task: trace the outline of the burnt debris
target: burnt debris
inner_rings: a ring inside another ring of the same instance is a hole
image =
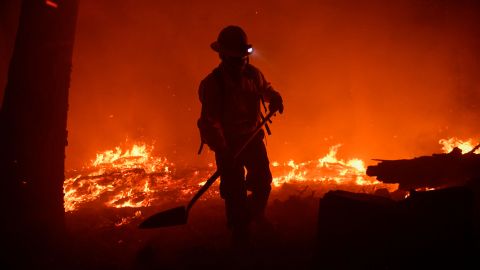
[[[459,148],[454,148],[451,152],[443,154],[434,154],[430,156],[422,156],[411,159],[389,160],[382,160],[376,165],[372,166],[368,166],[366,172],[368,176],[375,176],[379,180],[385,183],[399,183],[399,189],[408,190],[422,188],[436,188],[452,186],[464,185],[473,179],[480,178],[480,154],[474,153],[480,146],[480,144],[467,153],[463,154]]]

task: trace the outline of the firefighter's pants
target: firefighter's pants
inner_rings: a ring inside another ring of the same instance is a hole
[[[225,202],[225,207],[228,227],[242,226],[246,226],[250,221],[263,218],[265,210],[271,189],[272,175],[269,166],[269,162],[265,145],[263,141],[264,135],[262,130],[249,144],[242,152],[236,160],[234,164],[226,169],[221,174],[220,193]],[[237,138],[228,140],[229,146],[237,150],[245,141],[249,137],[245,138]],[[216,154],[216,160],[217,164],[221,164],[220,156]],[[251,192],[247,198],[247,191]]]

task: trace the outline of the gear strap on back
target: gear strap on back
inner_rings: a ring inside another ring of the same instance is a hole
[[[271,119],[267,119],[269,120],[265,123],[265,128],[267,132],[268,135],[271,135],[271,131],[269,127],[268,123],[272,123]],[[261,102],[265,111],[266,114],[267,112],[267,108],[264,100],[262,96],[260,97],[261,101]],[[260,110],[260,116],[263,122],[265,119],[265,118],[262,112]]]

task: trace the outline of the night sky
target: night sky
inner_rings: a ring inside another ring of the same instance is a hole
[[[271,160],[305,160],[323,156],[333,144],[343,143],[339,157],[357,157],[368,161],[373,158],[406,158],[440,152],[439,139],[453,137],[478,139],[480,134],[480,29],[477,21],[480,16],[480,4],[476,1],[411,0],[383,1],[332,0],[206,1],[81,0],[74,52],[68,121],[69,141],[66,164],[67,169],[80,166],[94,157],[96,152],[139,140],[155,144],[156,153],[174,161],[201,162],[211,159],[211,153],[196,157],[199,139],[196,123],[201,109],[197,93],[199,83],[219,62],[218,56],[209,47],[223,27],[232,24],[244,27],[255,50],[250,62],[261,69],[272,84],[284,97],[285,113],[275,118],[272,127],[273,135],[266,140]],[[3,94],[19,11],[19,1],[1,1],[0,6],[0,86]]]

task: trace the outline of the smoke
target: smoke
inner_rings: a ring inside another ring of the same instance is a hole
[[[478,137],[480,133],[478,104],[480,93],[478,71],[480,67],[480,31],[476,24],[480,9],[476,1],[441,1],[423,0],[389,1],[372,0],[366,1],[296,1],[292,0],[244,1],[132,1],[83,0],[80,6],[73,65],[68,128],[67,168],[77,167],[90,159],[98,151],[109,149],[128,140],[154,142],[158,153],[175,161],[204,162],[211,158],[211,153],[196,157],[199,140],[196,122],[200,112],[197,90],[199,83],[219,62],[218,56],[208,47],[224,26],[234,24],[243,26],[256,50],[250,62],[259,67],[284,98],[285,113],[276,117],[271,127],[274,135],[266,139],[271,160],[304,160],[323,156],[331,145],[342,143],[339,154],[344,157],[375,158],[403,158],[440,151],[439,139],[454,136],[463,138]]]
[[[218,63],[218,57],[209,47],[222,27],[231,24],[241,25],[246,31],[256,51],[250,62],[260,67],[273,85],[284,96],[286,111],[272,124],[273,136],[266,139],[271,159],[282,160],[293,158],[299,160],[315,158],[324,154],[332,144],[343,143],[340,153],[347,157],[374,158],[398,158],[438,151],[438,139],[451,136],[467,137],[478,136],[479,128],[475,126],[479,116],[475,102],[479,96],[477,72],[479,66],[478,57],[479,32],[474,22],[480,8],[469,1],[311,1],[287,1],[244,1],[233,3],[218,1],[187,2],[133,1],[119,1],[113,6],[110,1],[84,1],[81,6],[74,63],[69,124],[70,138],[68,161],[82,161],[94,151],[111,148],[127,139],[154,141],[158,151],[171,159],[191,162],[206,159],[195,156],[199,141],[195,123],[201,109],[196,92],[199,83]]]

